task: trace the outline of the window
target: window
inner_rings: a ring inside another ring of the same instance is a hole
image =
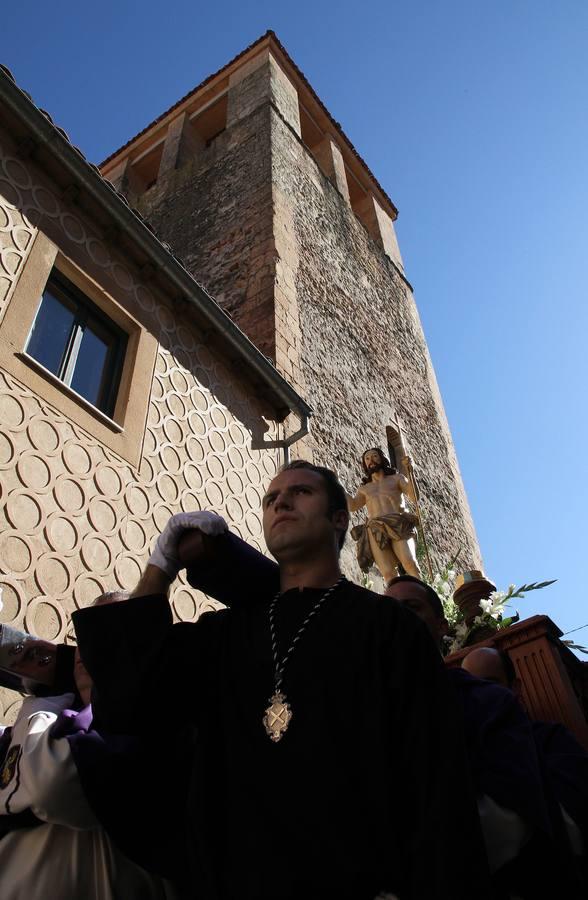
[[[110,320],[72,284],[61,275],[52,274],[43,293],[26,348],[27,354],[102,412],[109,416],[113,413],[127,339],[127,335]]]

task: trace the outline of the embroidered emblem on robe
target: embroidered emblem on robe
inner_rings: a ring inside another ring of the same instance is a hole
[[[4,764],[0,773],[0,789],[6,788],[14,776],[16,770],[17,764],[21,749],[21,745],[13,745],[10,749],[6,757]]]

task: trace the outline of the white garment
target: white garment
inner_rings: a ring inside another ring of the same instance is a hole
[[[507,863],[518,855],[531,836],[532,830],[517,813],[498,804],[486,794],[478,798],[478,809],[490,872],[494,873]]]
[[[161,879],[148,873],[127,859],[112,843],[85,800],[67,738],[54,739],[48,734],[59,713],[73,705],[73,694],[58,697],[25,699],[12,732],[12,739],[0,776],[0,815],[13,814],[29,809],[46,824],[14,830],[0,840],[0,897],[5,900],[131,900],[172,900],[174,893]]]
[[[583,838],[581,830],[576,823],[560,803],[560,808],[570,843],[574,855],[582,857],[585,851]]]

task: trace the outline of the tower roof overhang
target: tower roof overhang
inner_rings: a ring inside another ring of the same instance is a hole
[[[356,178],[370,188],[393,220],[398,217],[398,210],[343,130],[341,124],[334,119],[309,82],[273,31],[269,30],[220,69],[209,76],[117,150],[100,163],[100,169],[106,174],[114,168],[116,164],[133,150],[139,153],[155,139],[159,133],[163,134],[170,121],[185,111],[190,113],[197,104],[213,96],[220,96],[220,92],[227,87],[230,76],[265,50],[269,49],[275,59],[297,89],[301,99],[323,132],[331,134],[340,144],[345,156],[345,163]]]

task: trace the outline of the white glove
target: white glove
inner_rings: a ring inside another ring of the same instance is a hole
[[[171,580],[175,579],[182,566],[178,556],[178,545],[181,537],[186,530],[197,529],[210,536],[217,536],[224,533],[228,530],[227,524],[222,517],[214,513],[206,511],[197,511],[195,512],[180,513],[171,517],[157,541],[155,549],[150,558],[148,563],[159,568],[169,576]]]

